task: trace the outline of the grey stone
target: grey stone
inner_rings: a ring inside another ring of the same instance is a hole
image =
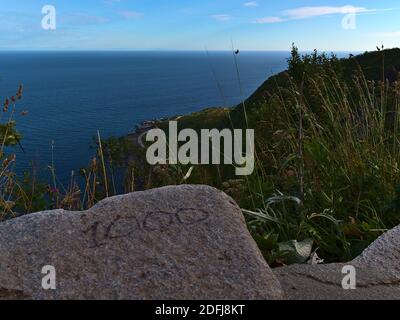
[[[274,271],[280,281],[286,297],[290,300],[363,300],[400,299],[400,278],[390,273],[382,272],[382,270],[366,267],[351,263],[346,264],[308,265],[296,265],[275,269]],[[342,274],[342,268],[346,265],[354,265],[356,272],[356,290],[344,290],[341,283],[345,274]]]
[[[0,299],[237,299],[282,299],[282,291],[279,283],[267,265],[248,231],[241,211],[232,199],[220,191],[210,187],[185,185],[158,189],[109,198],[85,212],[69,212],[62,210],[36,213],[5,222],[0,224]],[[56,271],[56,290],[43,290],[41,268],[46,265],[54,266]]]
[[[379,238],[357,258],[349,263],[341,264],[311,265],[296,265],[275,269],[274,272],[277,276],[288,299],[295,300],[385,300],[400,300],[400,226],[383,235]],[[342,272],[342,268],[346,265],[350,265],[354,267],[356,272],[356,290],[344,290],[342,286],[342,281],[345,275]]]
[[[367,248],[359,257],[354,260],[355,263],[374,268],[382,270],[389,270],[393,273],[400,277],[400,226],[399,226],[387,232],[380,237]]]

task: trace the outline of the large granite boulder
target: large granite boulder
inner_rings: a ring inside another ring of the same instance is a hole
[[[400,226],[387,232],[379,238],[357,258],[349,263],[341,264],[311,265],[296,265],[275,269],[274,271],[280,281],[286,296],[289,299],[304,300],[345,300],[352,299],[363,300],[400,299]],[[350,266],[355,267],[356,281],[356,289],[343,290],[342,281],[347,274],[342,272],[344,266]]]
[[[0,223],[0,299],[279,299],[283,297],[279,283],[269,268],[247,230],[241,211],[232,199],[220,191],[208,186],[185,186],[169,187],[114,197],[103,201],[93,208],[84,212],[69,212],[62,210],[37,213]],[[51,276],[52,272],[41,274],[44,266],[55,267],[56,290],[42,288],[43,277]]]

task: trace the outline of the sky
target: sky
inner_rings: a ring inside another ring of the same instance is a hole
[[[372,50],[378,45],[383,44],[387,48],[400,46],[400,0],[344,0],[283,0],[279,1],[265,0],[93,0],[0,0],[0,50],[205,50],[230,50],[232,41],[235,47],[244,50],[288,50],[293,42],[302,50],[357,51]],[[41,11],[47,5],[53,6],[56,15],[48,15],[49,11]],[[55,29],[43,28],[43,23],[55,22]]]

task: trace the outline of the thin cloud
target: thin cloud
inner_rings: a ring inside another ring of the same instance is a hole
[[[271,17],[259,18],[255,20],[255,23],[261,24],[265,24],[276,23],[287,21],[287,20],[280,17],[272,16]]]
[[[211,18],[218,21],[227,21],[232,20],[233,17],[231,15],[227,14],[218,14],[216,15],[212,15]]]
[[[244,6],[247,7],[254,8],[259,6],[259,3],[256,1],[251,1],[244,3]]]
[[[373,10],[362,7],[358,7],[348,6],[336,7],[323,6],[319,7],[304,7],[283,11],[283,15],[288,17],[288,19],[305,19],[310,18],[327,15],[340,14],[344,14],[355,13],[353,14],[371,12],[375,10]]]
[[[283,11],[280,16],[272,16],[261,18],[256,19],[255,22],[260,24],[269,23],[276,23],[294,20],[308,19],[311,18],[329,15],[342,14],[352,14],[371,13],[375,13],[381,11],[387,11],[392,9],[368,9],[364,7],[344,6],[335,7],[333,6],[317,6],[311,7],[301,7],[293,9]]]

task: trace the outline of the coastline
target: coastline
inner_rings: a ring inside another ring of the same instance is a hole
[[[167,118],[163,118],[151,120],[146,120],[140,123],[134,128],[133,132],[129,133],[123,137],[129,138],[133,141],[134,145],[144,148],[143,137],[150,130],[155,128],[168,129],[168,121],[180,121],[181,128],[204,129],[214,129],[212,128],[220,129],[229,125],[229,114],[236,106],[231,107],[211,107],[205,108],[199,111],[190,113],[185,115],[177,115]]]
[[[132,139],[135,145],[141,147],[141,148],[145,148],[144,144],[142,139],[147,132],[158,127],[162,123],[163,123],[167,121],[171,121],[180,119],[183,116],[173,116],[175,117],[167,118],[163,118],[152,120],[146,120],[141,122],[137,125],[135,127],[132,132],[127,134],[126,137]]]

